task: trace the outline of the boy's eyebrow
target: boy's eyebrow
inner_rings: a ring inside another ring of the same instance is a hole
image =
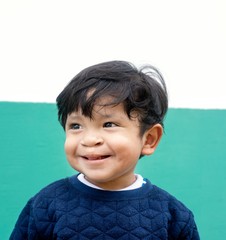
[[[73,119],[71,120],[75,119],[78,120],[76,119],[81,119],[86,116],[82,115],[80,115],[75,113],[71,113],[73,114],[68,115],[68,118]],[[104,118],[112,118],[116,115],[114,114],[108,114],[97,112],[97,114]]]
[[[125,118],[125,116],[121,114],[109,113],[110,114],[106,113],[102,113],[98,112],[99,115],[104,119],[121,119],[121,120]]]
[[[111,112],[97,111],[93,110],[93,112],[99,115],[103,118],[106,119],[119,118],[123,119],[125,117],[121,114],[115,114],[115,112]],[[68,119],[73,120],[82,120],[85,116],[85,118],[87,117],[82,114],[83,113],[77,112],[79,113],[75,112],[72,112],[72,113],[68,115]]]
[[[113,114],[109,114],[105,113],[97,112],[99,115],[105,118],[111,118],[115,115]]]
[[[102,117],[107,119],[110,118],[119,118],[117,117],[123,118],[123,115],[121,113],[117,113],[117,115],[114,110],[109,110],[111,111],[107,110],[107,111],[102,110],[102,107],[101,109],[96,111],[94,109],[93,112],[94,112]]]
[[[73,119],[71,120],[76,119],[80,119],[83,117],[75,113],[72,113],[68,115],[68,118]]]

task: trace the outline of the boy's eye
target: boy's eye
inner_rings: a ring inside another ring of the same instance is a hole
[[[117,125],[111,122],[106,122],[105,124],[104,122],[104,127],[107,128],[116,127]]]
[[[72,129],[76,130],[81,128],[81,125],[74,123],[76,124],[71,124],[70,127],[70,129]]]

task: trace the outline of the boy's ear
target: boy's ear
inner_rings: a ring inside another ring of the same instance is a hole
[[[144,137],[144,143],[141,154],[144,155],[149,155],[153,154],[155,150],[159,143],[163,133],[163,128],[160,124],[156,124],[153,126],[145,132]]]

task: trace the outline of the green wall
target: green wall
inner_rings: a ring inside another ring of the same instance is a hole
[[[226,206],[226,110],[204,110],[182,109],[170,109],[165,122],[165,134],[159,147],[152,157],[141,159],[137,167],[137,172],[148,178],[155,184],[170,192],[187,205],[194,213],[201,237],[206,240],[219,240],[226,235],[226,220],[225,216]],[[67,163],[64,154],[63,146],[64,142],[64,133],[57,120],[57,112],[55,104],[0,102],[0,209],[0,239],[8,239],[19,213],[28,199],[44,186],[59,178],[69,176],[74,173]]]

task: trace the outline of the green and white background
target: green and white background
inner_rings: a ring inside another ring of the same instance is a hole
[[[29,198],[46,185],[57,179],[72,175],[73,171],[68,165],[64,155],[64,133],[57,121],[57,111],[54,103],[57,95],[72,77],[84,67],[104,61],[118,59],[127,60],[139,65],[149,63],[159,68],[164,75],[169,91],[170,108],[165,123],[165,134],[159,147],[153,157],[141,159],[137,167],[137,172],[148,178],[155,184],[167,190],[186,204],[194,213],[202,240],[223,240],[226,235],[226,101],[225,89],[226,73],[225,69],[226,59],[226,2],[222,0],[173,0],[169,1],[135,0],[64,0],[0,0],[0,240],[8,239],[19,213]]]

